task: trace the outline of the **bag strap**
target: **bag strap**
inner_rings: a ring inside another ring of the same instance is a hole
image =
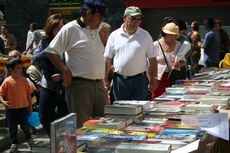
[[[165,55],[164,52],[164,51],[159,41],[158,39],[158,41],[159,45],[163,54],[165,62],[166,62],[168,70],[171,71],[171,69],[169,65]]]

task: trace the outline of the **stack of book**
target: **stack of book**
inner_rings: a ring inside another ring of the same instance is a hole
[[[118,104],[109,105],[105,105],[105,117],[120,118],[126,118],[133,119],[134,121],[143,116],[143,111],[142,106],[138,105],[126,104],[120,104],[116,103]]]

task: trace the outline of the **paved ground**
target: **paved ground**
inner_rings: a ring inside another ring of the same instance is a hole
[[[44,130],[45,129],[41,129],[39,130],[34,134],[32,136],[35,143],[35,144],[40,141],[45,140],[49,140],[49,139]],[[39,152],[31,151],[31,150],[28,144],[26,143],[24,139],[20,140],[20,142],[19,147],[18,145],[19,151],[17,152],[22,153],[37,153]],[[10,143],[7,148],[8,149],[2,150],[0,150],[0,152],[5,153],[9,153]],[[22,132],[21,130],[20,133]],[[23,133],[22,135],[24,136]]]

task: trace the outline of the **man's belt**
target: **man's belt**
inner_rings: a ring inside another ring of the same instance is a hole
[[[102,79],[94,79],[96,80],[90,79],[79,77],[74,77],[71,79],[76,80],[83,81],[96,82],[102,81]]]
[[[131,76],[124,76],[115,72],[114,75],[115,76],[125,79],[131,79],[143,76],[147,75],[146,74],[146,70],[145,72],[139,73],[135,75]]]

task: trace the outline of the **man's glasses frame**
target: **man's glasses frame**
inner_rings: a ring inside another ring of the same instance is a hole
[[[142,17],[138,18],[134,16],[129,16],[130,18],[129,19],[133,22],[137,22],[141,23],[143,19]]]

